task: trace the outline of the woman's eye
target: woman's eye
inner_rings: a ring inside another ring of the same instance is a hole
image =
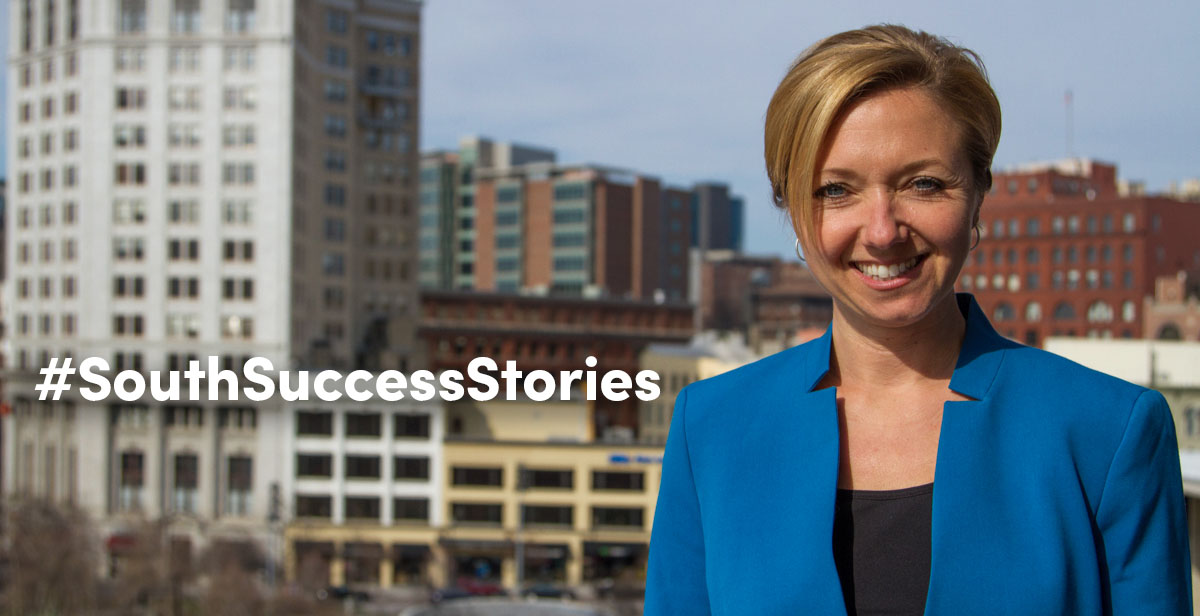
[[[913,180],[912,185],[920,192],[935,192],[940,190],[943,188],[943,184],[939,180],[928,177],[921,177]]]
[[[837,199],[847,195],[847,191],[844,185],[833,183],[822,185],[814,194],[815,197],[821,199]]]

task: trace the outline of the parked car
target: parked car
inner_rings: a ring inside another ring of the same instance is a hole
[[[578,597],[571,589],[561,586],[549,583],[534,583],[525,587],[520,593],[521,597],[530,598],[536,597],[543,598],[567,599],[574,600]]]
[[[370,601],[370,596],[366,591],[352,589],[344,585],[340,586],[331,586],[317,591],[316,595],[318,600],[325,600],[329,599],[338,600],[344,600],[348,598],[358,602],[366,602]]]

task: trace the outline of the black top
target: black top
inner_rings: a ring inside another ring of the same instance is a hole
[[[931,523],[933,483],[896,490],[872,491],[839,489],[837,493],[833,533],[833,553],[849,616],[903,616],[923,614],[929,585],[931,558]]]

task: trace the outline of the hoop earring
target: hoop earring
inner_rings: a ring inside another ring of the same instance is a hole
[[[981,234],[980,227],[977,225],[972,228],[975,234],[975,240],[969,248],[969,252],[974,250],[978,245],[981,238]]]
[[[800,243],[798,236],[795,241],[794,249],[800,262],[806,264],[806,260],[801,251]]]

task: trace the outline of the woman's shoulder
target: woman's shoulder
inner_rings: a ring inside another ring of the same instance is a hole
[[[1042,349],[1015,344],[1006,350],[1002,369],[998,377],[1007,387],[1034,396],[1061,398],[1070,397],[1077,401],[1090,400],[1119,402],[1124,401],[1131,402],[1151,389],[1083,365],[1070,359]]]

